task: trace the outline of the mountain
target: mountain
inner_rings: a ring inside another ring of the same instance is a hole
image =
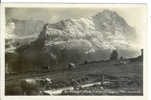
[[[80,18],[72,19],[74,18],[68,19],[66,19],[54,24],[48,24],[48,27],[46,33],[47,38],[45,40],[45,46],[57,45],[59,46],[60,45],[66,47],[66,49],[70,49],[70,48],[74,49],[78,49],[77,48],[84,51],[84,53],[93,53],[97,51],[103,50],[107,50],[112,51],[110,50],[116,49],[126,51],[133,51],[133,53],[129,53],[129,55],[123,55],[124,56],[130,56],[130,57],[139,55],[138,54],[138,52],[135,52],[138,48],[133,44],[134,38],[136,34],[135,29],[127,24],[127,22],[120,16],[115,12],[113,11],[107,10],[102,11],[104,12],[99,13],[94,16],[87,18]],[[120,54],[121,56],[123,54],[121,52]]]
[[[24,37],[33,34],[36,36],[33,40],[31,37],[27,40],[21,45],[16,49],[15,49],[18,54],[19,54],[19,58],[23,60],[25,62],[18,66],[22,66],[27,67],[27,63],[29,63],[28,67],[31,68],[31,66],[52,66],[58,64],[66,64],[70,62],[80,63],[86,60],[98,60],[109,59],[111,51],[115,49],[117,50],[120,56],[127,57],[134,57],[139,55],[139,48],[138,48],[133,44],[134,38],[136,33],[134,28],[127,24],[127,23],[124,18],[118,15],[115,11],[105,10],[104,11],[97,14],[93,16],[86,18],[75,18],[65,19],[53,24],[45,24],[41,22],[31,21],[32,22],[26,21],[14,21],[16,28],[14,31],[15,35]],[[23,28],[26,27],[25,29]],[[59,65],[62,66],[64,65]]]
[[[15,19],[11,19],[7,21],[6,30],[5,40],[6,48],[6,52],[15,52],[13,51],[17,48],[15,47],[21,46],[25,44],[29,44],[30,42],[35,40],[42,29],[42,28],[44,24],[44,22],[39,20],[21,20]]]
[[[112,34],[117,34],[115,33],[120,34],[120,32],[123,36],[129,40],[131,40],[135,38],[136,36],[136,32],[134,28],[129,25],[128,24],[123,17],[119,16],[115,11],[105,10],[103,12],[99,13],[94,16],[93,15],[93,20],[95,24],[97,30],[101,31],[102,32],[110,32]]]

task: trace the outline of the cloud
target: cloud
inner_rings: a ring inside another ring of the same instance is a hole
[[[15,29],[15,23],[11,22],[7,24],[6,27],[6,31],[8,34],[12,34]]]

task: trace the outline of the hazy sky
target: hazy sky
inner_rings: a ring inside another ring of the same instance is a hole
[[[143,36],[141,35],[146,34],[146,32],[145,30],[147,26],[146,25],[146,6],[142,5],[132,6],[132,5],[130,6],[106,6],[100,7],[102,6],[94,7],[61,7],[37,8],[6,8],[6,19],[14,18],[21,19],[29,19],[40,20],[51,23],[54,23],[62,19],[72,18],[87,17],[92,16],[99,12],[101,12],[105,9],[109,9],[115,11],[121,16],[125,19],[130,26],[135,27],[137,33],[141,43],[143,38]]]

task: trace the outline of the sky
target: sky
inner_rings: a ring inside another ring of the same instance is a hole
[[[141,45],[145,44],[143,42],[144,38],[144,34],[146,34],[147,20],[146,20],[147,18],[146,11],[147,13],[146,6],[142,4],[138,5],[134,5],[114,6],[113,5],[101,6],[102,5],[90,7],[86,6],[74,6],[52,7],[45,7],[41,8],[35,7],[37,8],[24,7],[6,8],[5,11],[6,16],[6,20],[9,19],[14,18],[24,20],[31,20],[29,19],[36,20],[41,20],[46,22],[53,23],[57,22],[63,19],[73,18],[88,17],[93,16],[98,13],[104,11],[102,10],[107,9],[115,11],[126,20],[129,25],[135,28],[137,33],[137,37]]]

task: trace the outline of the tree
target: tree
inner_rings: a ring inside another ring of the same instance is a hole
[[[117,50],[113,50],[110,56],[110,60],[117,60],[118,58],[118,54]]]
[[[122,56],[121,55],[120,60],[123,60],[125,58]]]

